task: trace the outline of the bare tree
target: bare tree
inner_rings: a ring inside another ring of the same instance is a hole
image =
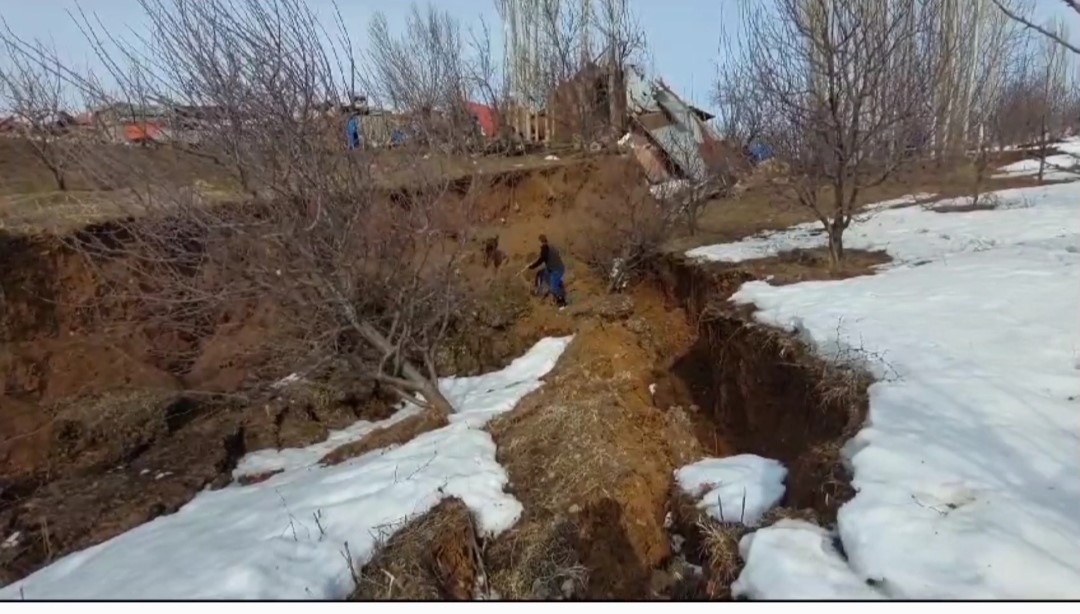
[[[1006,2],[1002,0],[992,0],[996,7],[1009,18],[1046,37],[1053,42],[1076,54],[1080,54],[1080,48],[1068,40],[1068,33],[1060,30],[1039,25],[1035,23],[1030,17],[1020,10],[1012,7]],[[1080,17],[1080,0],[1059,0],[1065,7]]]
[[[1067,93],[1066,48],[1056,42],[1054,37],[1044,39],[1040,52],[1035,83],[1039,113],[1039,128],[1037,153],[1039,161],[1037,179],[1041,184],[1044,180],[1048,157],[1052,148],[1052,143],[1059,137],[1062,130],[1062,114]],[[1049,26],[1049,31],[1054,32],[1058,38],[1064,38],[1067,31],[1063,22],[1058,21]]]
[[[385,14],[377,13],[369,26],[369,58],[372,75],[367,79],[372,92],[390,103],[394,108],[411,116],[414,136],[436,145],[446,145],[458,148],[475,136],[473,123],[466,106],[470,89],[468,81],[470,70],[466,63],[465,46],[459,22],[448,12],[429,4],[423,9],[414,3],[407,18],[404,32],[397,37],[391,32]]]
[[[597,27],[606,45],[608,80],[609,122],[616,136],[621,136],[626,130],[626,115],[625,76],[626,64],[646,49],[646,39],[644,31],[639,25],[625,0],[600,0],[600,9],[597,21]]]
[[[739,79],[768,119],[768,140],[781,159],[790,167],[792,195],[797,203],[812,212],[826,230],[831,264],[838,267],[844,256],[843,235],[856,215],[858,199],[866,188],[883,182],[911,158],[909,149],[926,106],[914,96],[897,96],[897,91],[926,92],[935,78],[931,63],[896,62],[910,44],[917,44],[930,25],[929,14],[917,10],[917,3],[862,0],[840,3],[823,0],[776,0],[751,6],[747,11],[744,52],[738,62]]]
[[[68,190],[67,174],[69,158],[65,142],[62,138],[69,128],[72,117],[66,113],[64,94],[64,83],[56,71],[41,63],[48,54],[42,53],[32,57],[20,53],[8,36],[4,36],[8,59],[8,67],[0,66],[0,100],[6,100],[7,106],[15,119],[20,133],[30,145],[32,153],[50,172],[59,190]],[[42,46],[34,44],[39,50],[43,50]]]
[[[469,87],[475,97],[492,111],[495,133],[486,136],[507,149],[513,144],[507,120],[511,112],[510,99],[509,80],[494,56],[491,32],[486,21],[481,19],[479,29],[470,31],[468,44],[469,56],[466,65]]]
[[[140,0],[155,44],[143,46],[109,38],[92,19],[83,21],[105,64],[113,69],[125,100],[159,100],[200,119],[187,129],[203,148],[234,156],[233,177],[255,188],[251,195],[215,199],[159,167],[105,165],[111,173],[137,173],[147,180],[135,193],[130,217],[110,223],[108,232],[84,233],[74,245],[115,287],[114,298],[131,302],[136,312],[181,336],[194,336],[237,305],[273,309],[280,327],[266,349],[280,368],[323,368],[332,363],[394,391],[404,399],[443,415],[452,409],[437,385],[437,354],[465,300],[456,269],[470,234],[470,197],[451,194],[447,177],[411,158],[394,168],[362,151],[344,152],[337,137],[340,120],[325,104],[352,95],[351,50],[332,45],[309,7],[301,0],[243,1]],[[64,72],[70,84],[89,89],[91,81]],[[370,171],[379,162],[382,182]],[[136,65],[135,75],[118,67]]]
[[[645,49],[645,35],[625,0],[601,0],[597,3],[560,0],[539,0],[535,2],[496,0],[496,7],[507,26],[506,41],[506,72],[509,79],[511,96],[525,116],[520,130],[528,134],[540,129],[530,124],[532,115],[544,108],[547,131],[557,133],[559,139],[589,142],[606,136],[621,135],[625,128],[626,114],[624,89],[625,67]]]

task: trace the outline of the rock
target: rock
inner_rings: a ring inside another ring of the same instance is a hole
[[[595,311],[600,316],[609,320],[619,320],[626,319],[634,313],[634,305],[632,299],[626,295],[613,295],[607,297],[598,304]]]
[[[569,507],[568,512],[571,514],[576,514],[580,513],[581,509],[580,505],[574,504],[573,504]]]

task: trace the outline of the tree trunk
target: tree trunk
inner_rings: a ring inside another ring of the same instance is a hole
[[[1044,119],[1043,124],[1041,129],[1040,140],[1039,171],[1038,169],[1037,182],[1041,185],[1044,180],[1044,176],[1048,146],[1048,137]]]
[[[50,170],[52,173],[57,184],[58,190],[63,191],[67,191],[68,188],[65,175],[63,171],[56,167],[50,165]]]
[[[843,239],[843,226],[835,221],[827,227],[828,241],[828,245],[830,261],[830,270],[835,271],[839,270],[842,263],[844,254]]]
[[[428,378],[422,373],[408,360],[403,359],[401,372],[408,384],[409,392],[417,392],[423,396],[429,410],[446,417],[453,411],[452,405],[441,392],[438,387],[438,382]],[[370,344],[381,352],[390,353],[395,349],[387,338],[366,321],[354,321],[354,325],[362,337]]]

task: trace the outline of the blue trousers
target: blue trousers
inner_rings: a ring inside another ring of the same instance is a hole
[[[550,291],[555,298],[557,302],[561,304],[565,302],[565,290],[563,286],[563,280],[564,270],[561,269],[548,270],[548,283]]]

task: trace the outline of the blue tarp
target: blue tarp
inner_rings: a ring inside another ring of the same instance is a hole
[[[346,136],[348,149],[352,150],[359,148],[361,143],[360,130],[360,120],[358,115],[354,114],[349,117],[349,118],[346,124]]]
[[[747,154],[753,164],[758,164],[773,157],[773,151],[768,145],[760,142],[754,142],[747,149]]]

